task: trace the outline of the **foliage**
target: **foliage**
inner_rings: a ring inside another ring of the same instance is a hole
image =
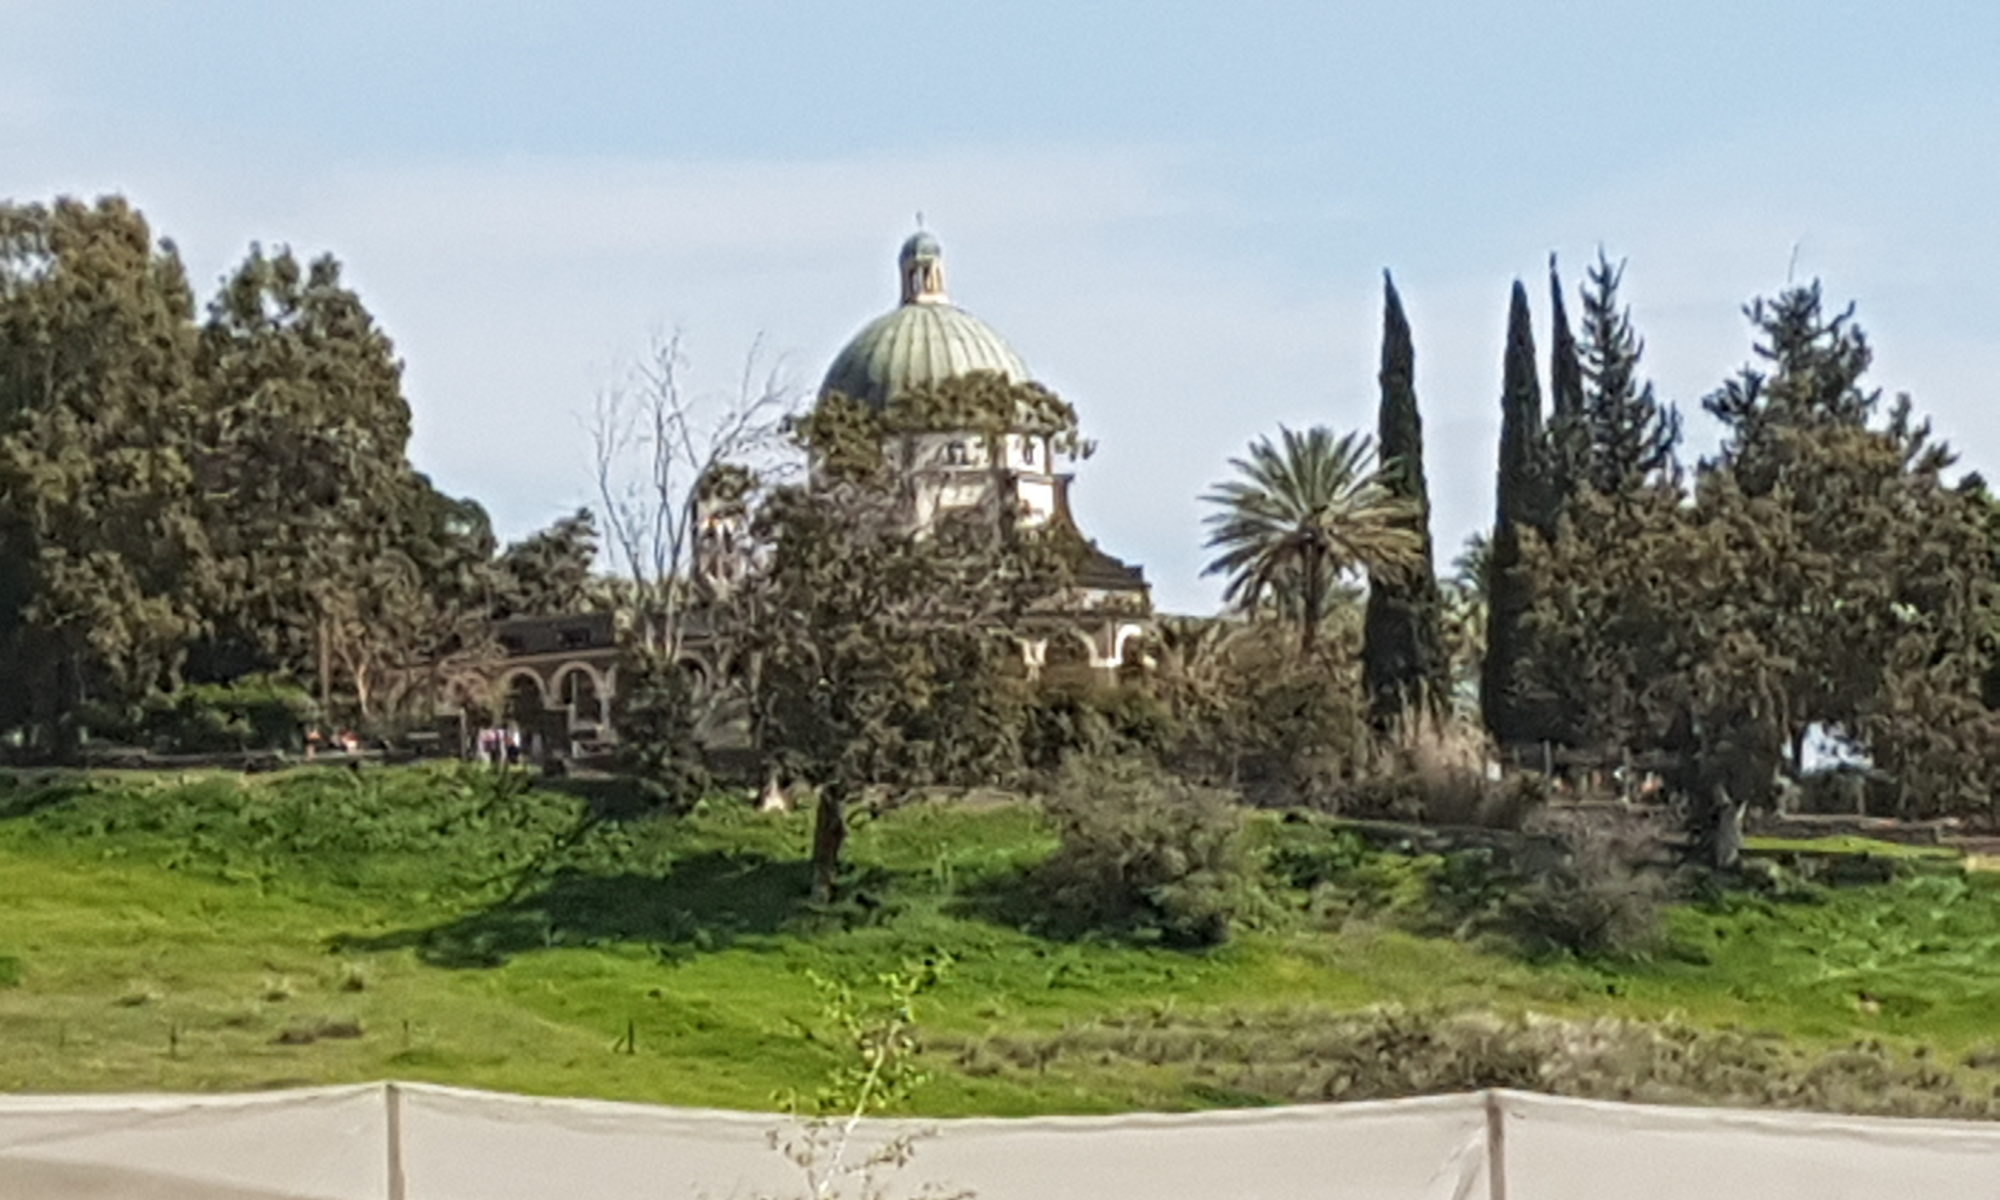
[[[1454,717],[1478,717],[1479,693],[1487,633],[1487,607],[1486,584],[1490,542],[1484,534],[1472,534],[1453,563],[1453,574],[1440,582],[1442,639],[1447,671],[1449,704],[1446,711]]]
[[[1284,805],[1325,803],[1336,788],[1357,770],[1368,752],[1367,704],[1358,667],[1359,622],[1333,618],[1311,655],[1301,655],[1287,632],[1269,622],[1169,617],[1162,620],[1144,651],[1153,663],[1144,686],[1159,706],[1141,705],[1117,692],[1098,696],[1096,703],[1115,706],[1112,739],[1080,742],[1077,748],[1147,753],[1189,780],[1239,789],[1257,802]]]
[[[1010,380],[997,372],[981,370],[925,383],[894,396],[880,411],[838,394],[823,397],[811,412],[792,421],[795,438],[809,449],[820,469],[838,478],[864,478],[881,467],[884,448],[905,435],[936,432],[966,432],[996,439],[1011,432],[1049,438],[1052,453],[1083,457],[1091,449],[1080,433],[1075,408],[1039,382]]]
[[[1992,1119],[1999,1111],[1987,1077],[1972,1078],[1935,1058],[1905,1054],[1869,1038],[1822,1050],[1791,1045],[1753,1033],[1705,1029],[1676,1019],[1648,1023],[1614,1016],[1580,1018],[1422,1005],[1380,1005],[1353,1012],[1308,1011],[1138,1015],[1074,1026],[1054,1034],[1004,1035],[952,1044],[958,1063],[1011,1074],[1079,1069],[1088,1062],[1101,1070],[1177,1070],[1191,1075],[1212,1093],[1243,1103],[1315,1103],[1383,1099],[1501,1087],[1593,1099],[1885,1115]]]
[[[405,460],[410,421],[394,349],[328,255],[303,264],[290,251],[255,248],[223,282],[199,325],[178,257],[123,200],[0,207],[0,373],[0,676],[0,726],[27,727],[34,752],[62,758],[75,753],[80,709],[129,707],[151,692],[268,671],[317,681],[327,700],[338,689],[364,723],[397,721],[405,701],[437,692],[414,681],[414,664],[431,661],[450,671],[482,656],[490,533],[479,506],[439,495]]]
[[[1632,326],[1629,310],[1619,303],[1625,264],[1613,265],[1601,249],[1596,263],[1588,272],[1582,294],[1584,309],[1582,345],[1582,416],[1587,428],[1587,445],[1581,471],[1584,481],[1602,495],[1628,495],[1651,485],[1674,482],[1679,476],[1677,449],[1681,436],[1681,420],[1675,408],[1656,399],[1651,382],[1641,382],[1638,372],[1644,344]]]
[[[29,727],[37,749],[60,756],[75,753],[77,708],[94,695],[127,702],[175,681],[202,614],[210,548],[200,509],[202,485],[185,444],[196,404],[190,296],[179,256],[123,200],[107,199],[92,205],[66,199],[49,206],[0,203],[0,678],[10,695],[0,716]]]
[[[788,1136],[773,1132],[772,1143],[801,1172],[805,1200],[887,1200],[889,1175],[910,1165],[920,1134],[906,1132],[889,1138],[860,1154],[854,1144],[861,1119],[870,1113],[905,1104],[929,1075],[918,1065],[917,1000],[945,978],[951,960],[933,957],[875,976],[884,996],[870,1005],[859,1001],[851,984],[808,971],[808,977],[822,997],[822,1019],[835,1026],[851,1051],[812,1100],[816,1115]],[[913,1193],[922,1200],[969,1200],[969,1191],[950,1192],[929,1182]],[[786,1097],[786,1107],[796,1115],[801,1105],[796,1094]]]
[[[1392,280],[1384,273],[1385,301],[1378,436],[1385,489],[1410,504],[1417,542],[1407,568],[1370,574],[1363,652],[1364,670],[1373,719],[1378,729],[1385,728],[1406,709],[1421,707],[1436,709],[1449,703],[1448,663],[1442,634],[1442,602],[1431,558],[1430,511],[1423,459],[1422,427],[1414,386],[1414,355],[1409,326]]]
[[[1030,693],[1022,742],[1024,765],[1036,771],[1053,772],[1072,757],[1170,756],[1191,733],[1155,690],[1138,685],[1056,681],[1039,683]]]
[[[592,606],[592,570],[598,551],[599,536],[594,516],[586,509],[581,509],[505,548],[494,563],[494,596],[492,613],[496,617],[561,615],[579,612]]]
[[[759,744],[781,774],[817,787],[822,827],[815,891],[830,896],[845,828],[844,806],[865,788],[889,781],[909,788],[934,783],[979,783],[1008,778],[1018,764],[1022,710],[1017,647],[1011,635],[1035,603],[1060,589],[1061,569],[1041,533],[974,514],[944,520],[922,537],[910,537],[898,498],[866,485],[823,483],[812,489],[781,489],[758,515],[759,535],[770,548],[768,563],[748,587],[742,641],[759,668],[751,712]]]
[[[1566,851],[1554,868],[1529,881],[1508,898],[1504,906],[1507,922],[1530,950],[1590,958],[1642,954],[1660,944],[1667,887],[1658,870],[1663,851],[1643,824],[1577,819],[1557,826]]]
[[[1669,909],[1670,948],[1641,960],[1529,959],[1485,935],[1451,936],[1485,876],[1467,851],[1422,852],[1373,837],[1344,864],[1328,849],[1314,905],[1350,921],[1286,921],[1268,909],[1219,949],[1197,956],[1117,939],[1049,940],[994,916],[983,900],[993,886],[1023,887],[1057,842],[1032,805],[911,804],[856,826],[850,851],[887,915],[866,923],[830,923],[803,899],[811,816],[754,813],[737,798],[714,798],[682,814],[613,819],[595,802],[488,769],[293,770],[243,779],[191,774],[0,772],[0,904],[10,916],[0,951],[23,959],[21,983],[4,993],[10,1029],[0,1088],[91,1091],[246,1089],[273,1075],[326,1084],[400,1075],[467,1086],[737,1108],[769,1107],[774,1090],[808,1086],[846,1052],[813,1018],[820,1000],[804,972],[857,982],[942,953],[956,960],[953,983],[923,996],[921,1069],[933,1077],[902,1110],[944,1115],[1179,1109],[1303,1097],[1328,1080],[1301,1039],[1352,1040],[1348,1016],[1375,1004],[1562,1014],[1564,1024],[1615,1018],[1647,1036],[1736,1038],[1773,1065],[1738,1102],[1788,1091],[1802,1105],[1936,1113],[1952,1094],[1985,1095],[1996,1077],[1958,1064],[1992,1045],[1992,1002],[2000,983],[2000,876],[1952,872],[1816,891],[1812,904],[1728,891],[1713,903]],[[1725,1103],[1738,1096],[1722,1076],[1685,1074],[1675,1061],[1619,1058],[1618,1078],[1658,1099]],[[1339,821],[1246,814],[1251,853],[1355,842]],[[366,1036],[274,1049],[274,1037],[319,1019],[356,1021]],[[1863,1093],[1860,1068],[1813,1064],[1866,1041],[1887,1091]],[[162,1054],[168,1023],[182,1028],[179,1056]],[[1920,1085],[1924,1063],[1959,1078]],[[263,999],[282,976],[290,998]]]
[[[93,785],[65,803],[40,809],[34,820],[42,834],[64,841],[134,843],[156,848],[162,867],[267,885],[288,877],[350,882],[380,859],[427,858],[432,876],[459,875],[453,886],[476,887],[501,863],[525,864],[575,830],[585,815],[571,797],[527,790],[525,777],[455,763],[407,772],[310,769],[261,780],[214,776],[189,780],[163,779],[153,786]]]
[[[145,701],[135,733],[147,743],[170,753],[195,753],[252,750],[297,750],[303,747],[305,730],[318,714],[310,695],[293,683],[267,676],[245,676],[227,684],[193,684],[172,693],[154,695]]]
[[[1251,445],[1248,457],[1230,460],[1237,477],[1216,485],[1203,499],[1217,509],[1206,519],[1210,532],[1206,545],[1219,552],[1203,572],[1227,576],[1224,600],[1251,609],[1275,586],[1295,588],[1301,650],[1310,651],[1317,642],[1332,583],[1351,570],[1365,569],[1384,574],[1414,568],[1421,546],[1413,502],[1393,493],[1373,467],[1372,441],[1351,433],[1337,439],[1329,429],[1316,427],[1302,434],[1281,427],[1278,443],[1263,438]]]
[[[1102,930],[1183,947],[1212,946],[1228,939],[1234,921],[1244,912],[1249,877],[1243,853],[1241,812],[1226,793],[1192,786],[1133,760],[1072,760],[1044,802],[1061,842],[1038,876],[1048,916],[1054,927],[1071,931]]]
[[[1480,682],[1481,710],[1487,727],[1503,745],[1533,740],[1542,731],[1522,675],[1531,656],[1526,625],[1535,594],[1532,575],[1522,564],[1524,541],[1550,524],[1549,477],[1543,426],[1541,393],[1536,371],[1532,327],[1524,287],[1516,280],[1512,292],[1504,366],[1496,510],[1485,584],[1487,603],[1487,635]]]
[[[1546,799],[1546,781],[1530,772],[1515,772],[1497,779],[1490,777],[1489,766],[1497,760],[1489,738],[1469,720],[1431,717],[1419,712],[1407,715],[1388,736],[1377,741],[1365,774],[1335,793],[1329,808],[1360,817],[1418,822],[1436,826],[1468,826],[1518,831]]]
[[[807,975],[822,999],[821,1019],[833,1026],[848,1051],[812,1099],[811,1110],[819,1116],[857,1116],[903,1106],[929,1077],[918,1060],[917,1007],[919,998],[946,980],[952,963],[948,958],[931,957],[876,976],[874,981],[881,995],[864,1002],[851,984],[811,971]],[[788,1098],[786,1107],[795,1111],[802,1106],[797,1097]]]
[[[613,720],[619,734],[617,763],[620,770],[638,780],[656,802],[682,809],[692,804],[713,787],[703,751],[704,718],[714,709],[710,698],[701,695],[702,681],[683,664],[643,647],[631,647],[622,655],[618,670],[619,683]]]
[[[343,279],[339,262],[326,255],[304,265],[287,248],[270,255],[255,245],[214,297],[198,337],[198,370],[204,394],[198,430],[188,446],[206,494],[223,590],[215,631],[195,651],[202,673],[220,678],[247,668],[286,671],[302,679],[327,670],[331,640],[342,638],[351,651],[372,634],[363,623],[388,616],[375,594],[377,587],[423,588],[383,513],[401,506],[414,480],[404,459],[411,422],[393,346]],[[362,671],[360,690],[379,682],[351,652],[344,666]],[[331,634],[336,612],[347,617],[347,629]]]
[[[1822,319],[1815,289],[1799,289],[1747,311],[1763,323],[1757,353],[1773,370],[1748,369],[1710,404],[1734,423],[1722,455],[1699,471],[1691,500],[1666,480],[1615,496],[1578,496],[1557,538],[1528,547],[1540,591],[1531,620],[1538,653],[1532,684],[1571,724],[1565,736],[1588,743],[1679,755],[1687,765],[1675,783],[1696,798],[1698,818],[1725,794],[1734,802],[1763,803],[1779,768],[1798,774],[1809,728],[1836,729],[1909,776],[1903,793],[1906,812],[1984,804],[1992,769],[1981,684],[1995,603],[1991,506],[1979,489],[1945,481],[1950,456],[1900,401],[1879,424],[1855,373],[1866,363],[1865,342],[1845,317]]]
[[[711,551],[729,551],[716,543],[739,530],[711,527],[707,507],[722,488],[736,517],[753,505],[755,493],[785,477],[791,464],[782,460],[783,433],[798,396],[781,365],[766,366],[760,342],[748,349],[735,391],[715,398],[689,387],[689,362],[679,334],[655,342],[625,384],[601,392],[591,428],[596,486],[610,559],[623,574],[623,595],[634,639],[645,648],[677,660],[704,603],[713,604],[721,597],[691,585],[715,580]]]

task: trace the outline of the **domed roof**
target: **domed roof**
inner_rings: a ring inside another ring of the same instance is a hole
[[[822,384],[821,395],[839,392],[878,411],[894,397],[912,388],[979,371],[993,371],[1016,383],[1030,378],[1021,359],[991,327],[958,307],[945,303],[906,304],[866,325],[836,356]]]
[[[899,255],[902,290],[902,305],[864,326],[836,356],[822,384],[820,394],[841,393],[878,411],[909,389],[980,371],[994,372],[1014,383],[1030,379],[1023,361],[997,332],[978,318],[950,303],[944,291],[941,247],[935,237],[922,230],[906,241]]]

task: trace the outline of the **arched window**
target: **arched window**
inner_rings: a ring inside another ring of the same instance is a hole
[[[958,466],[966,465],[968,461],[968,452],[964,441],[952,441],[945,446],[945,461],[947,465]]]

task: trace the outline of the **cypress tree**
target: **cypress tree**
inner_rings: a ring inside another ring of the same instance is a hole
[[[1488,730],[1503,744],[1531,740],[1535,735],[1522,693],[1522,670],[1527,651],[1525,621],[1532,603],[1532,588],[1521,564],[1524,530],[1546,528],[1551,514],[1546,500],[1545,443],[1531,319],[1525,290],[1518,279],[1513,286],[1503,371],[1502,418],[1496,491],[1496,511],[1487,582],[1489,605],[1488,637],[1481,678],[1481,708]]]
[[[1392,493],[1411,502],[1421,543],[1415,568],[1397,573],[1371,573],[1364,629],[1364,674],[1376,728],[1385,730],[1402,713],[1416,704],[1441,705],[1448,689],[1447,664],[1443,648],[1440,593],[1433,568],[1427,485],[1423,462],[1422,427],[1414,385],[1414,352],[1409,326],[1392,278],[1385,270],[1378,440],[1385,484]]]
[[[1550,254],[1549,277],[1552,308],[1552,341],[1550,359],[1550,388],[1551,416],[1548,429],[1547,500],[1551,508],[1545,527],[1552,533],[1563,506],[1588,474],[1591,436],[1586,410],[1583,362],[1567,316],[1564,292],[1555,254]]]

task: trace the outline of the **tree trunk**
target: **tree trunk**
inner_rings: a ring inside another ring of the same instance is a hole
[[[816,812],[812,865],[812,899],[819,903],[827,903],[834,899],[842,851],[847,834],[844,787],[827,783],[820,788]]]
[[[1302,567],[1305,575],[1301,597],[1303,626],[1301,640],[1301,651],[1309,655],[1316,647],[1324,606],[1320,577],[1322,552],[1318,544],[1308,543],[1303,558]]]

